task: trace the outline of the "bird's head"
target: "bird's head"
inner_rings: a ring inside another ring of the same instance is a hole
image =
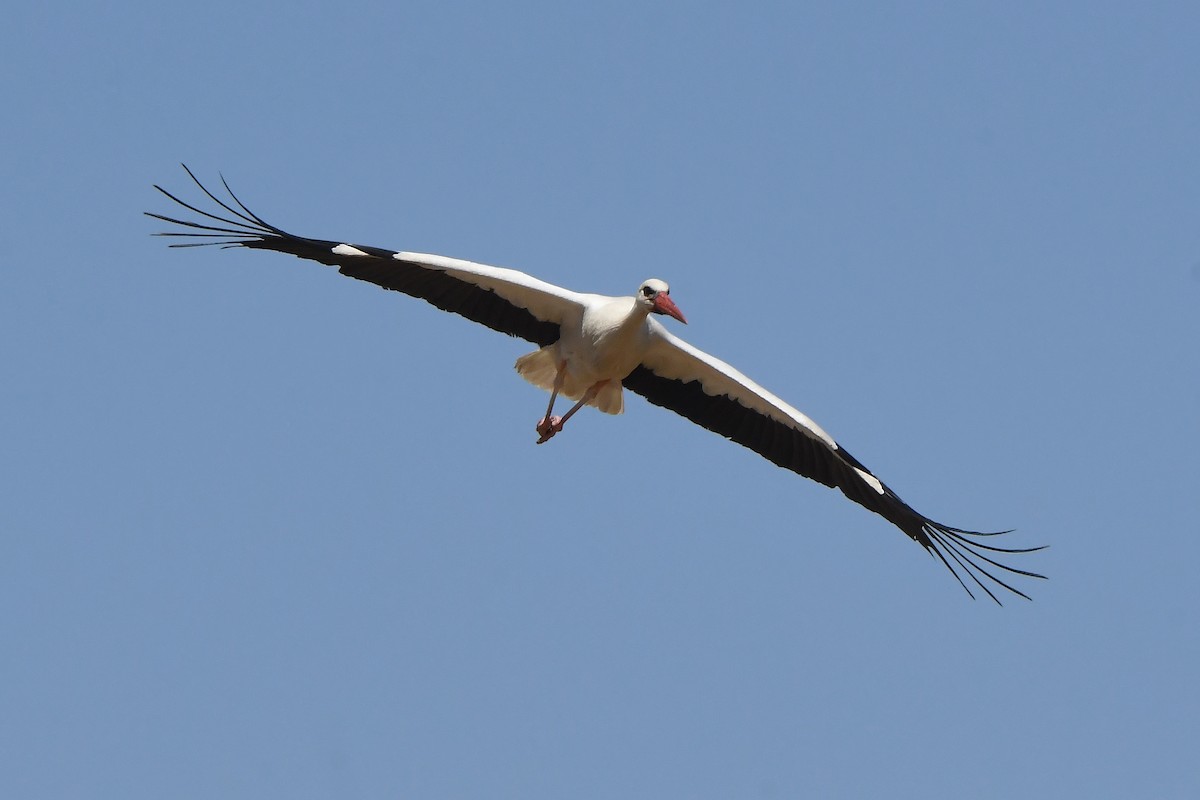
[[[667,283],[658,279],[649,279],[640,286],[636,296],[636,301],[639,305],[648,309],[651,313],[668,315],[687,325],[686,319],[670,297],[670,290]]]

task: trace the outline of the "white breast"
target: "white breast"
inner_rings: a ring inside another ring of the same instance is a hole
[[[563,353],[575,378],[589,385],[607,379],[618,381],[624,378],[640,364],[647,340],[646,313],[639,308],[632,298],[595,298],[599,301],[586,305],[578,331],[564,331]]]

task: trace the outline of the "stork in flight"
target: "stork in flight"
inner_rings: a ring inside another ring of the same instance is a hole
[[[754,451],[778,465],[843,492],[851,500],[885,518],[939,559],[973,599],[972,584],[1000,603],[992,588],[1001,588],[1026,599],[1030,597],[998,576],[1007,573],[1033,578],[1045,576],[1001,563],[999,557],[1044,549],[1000,547],[988,539],[1010,532],[982,533],[942,525],[914,510],[808,417],[722,361],[673,336],[654,316],[663,315],[687,323],[663,280],[647,279],[632,297],[611,297],[573,292],[516,271],[446,257],[295,236],[264,221],[243,205],[221,178],[233,206],[210,192],[185,165],[188,176],[216,206],[213,214],[184,201],[156,185],[155,190],[208,221],[185,220],[148,212],[149,216],[190,230],[156,234],[200,240],[171,244],[175,247],[218,245],[271,250],[337,267],[342,274],[416,297],[498,331],[530,341],[540,348],[515,362],[520,376],[551,393],[546,413],[536,424],[539,445],[551,439],[583,406],[592,405],[604,413],[619,414],[623,409],[623,388]],[[553,415],[559,395],[577,401],[562,417]]]

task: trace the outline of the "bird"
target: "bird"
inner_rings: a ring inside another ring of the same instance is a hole
[[[580,409],[591,406],[606,414],[622,414],[626,389],[752,451],[781,467],[840,491],[853,502],[883,517],[940,561],[973,600],[977,588],[999,605],[1005,591],[1029,601],[1030,596],[1014,585],[1015,577],[1041,579],[1047,576],[1002,562],[1010,556],[1032,553],[1046,548],[1000,546],[995,538],[1013,531],[976,532],[939,523],[912,508],[814,421],[725,362],[697,348],[670,332],[659,318],[688,322],[672,298],[668,283],[655,277],[644,281],[632,296],[616,297],[571,291],[519,271],[442,256],[297,236],[265,221],[241,202],[222,175],[220,180],[229,199],[217,197],[183,164],[187,176],[214,206],[205,211],[155,184],[153,189],[199,217],[187,219],[151,212],[145,215],[178,227],[153,235],[187,239],[169,245],[177,248],[215,246],[275,251],[337,268],[341,274],[415,297],[499,332],[531,342],[539,348],[517,359],[515,367],[521,378],[551,393],[549,404],[534,426],[538,444],[548,443]],[[576,402],[560,417],[553,413],[560,396]]]

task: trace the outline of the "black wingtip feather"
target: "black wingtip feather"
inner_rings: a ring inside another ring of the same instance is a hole
[[[1000,577],[985,565],[1013,574],[1036,579],[1046,579],[1045,575],[1004,564],[983,552],[1014,554],[1028,553],[1043,550],[1045,546],[1021,548],[1000,547],[979,542],[976,538],[1007,534],[1013,531],[981,532],[969,531],[940,524],[926,518],[921,523],[922,537],[914,537],[942,561],[970,596],[974,596],[959,570],[973,583],[984,591],[997,605],[1004,605],[985,583],[984,579],[1026,600],[1031,600],[1030,596]]]
[[[978,540],[1013,534],[1012,530],[983,532],[972,531],[943,524],[922,515],[910,506],[889,487],[881,483],[883,494],[873,492],[868,502],[856,501],[888,519],[941,561],[974,600],[975,596],[967,584],[973,584],[984,591],[997,605],[1003,605],[999,598],[983,581],[990,581],[994,588],[1000,588],[1030,601],[1032,597],[996,575],[989,567],[1025,577],[1046,580],[1045,575],[1007,565],[991,557],[987,553],[1018,555],[1043,550],[1046,546],[1024,547],[1007,547],[986,543]],[[855,459],[843,450],[838,450],[839,454],[855,467],[871,474]]]

